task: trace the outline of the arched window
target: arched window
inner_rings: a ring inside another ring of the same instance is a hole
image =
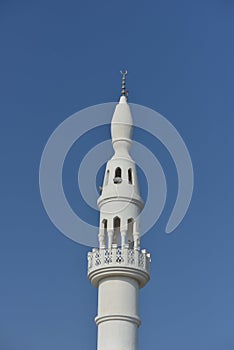
[[[107,169],[105,180],[105,185],[107,185],[109,181],[109,175],[110,171],[108,170]]]
[[[121,168],[119,167],[117,167],[115,171],[115,177],[117,177],[121,178]]]
[[[107,219],[103,219],[101,223],[101,229],[99,239],[100,248],[105,248],[107,245]]]
[[[130,167],[128,170],[128,180],[129,184],[132,184],[133,182],[132,170]]]
[[[120,242],[120,219],[119,217],[115,217],[113,220],[114,235],[113,239],[113,243],[115,244],[119,244]]]
[[[128,219],[128,239],[129,247],[132,248],[133,248],[133,240],[134,242],[133,235],[133,228],[134,220],[135,219],[132,218]]]
[[[113,221],[114,226],[113,224],[114,228],[118,228],[119,230],[120,226],[120,218],[119,217],[115,217]]]
[[[103,228],[106,229],[107,229],[107,219],[103,219],[102,222]]]
[[[118,184],[122,182],[122,177],[121,179],[122,173],[120,166],[119,168],[118,166],[115,170],[115,175],[114,180],[113,180],[115,184]]]

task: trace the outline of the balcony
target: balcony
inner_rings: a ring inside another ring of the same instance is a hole
[[[109,274],[113,276],[121,276],[125,275],[129,277],[136,278],[139,282],[140,286],[142,286],[149,280],[150,266],[150,254],[145,250],[140,250],[142,251],[127,248],[113,247],[110,249],[98,249],[94,248],[91,252],[88,253],[88,276],[91,280],[94,279],[94,284],[97,284],[100,279],[108,276]]]

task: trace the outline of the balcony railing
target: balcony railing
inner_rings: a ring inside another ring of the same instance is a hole
[[[98,249],[94,248],[92,251],[88,253],[88,273],[94,270],[105,267],[111,266],[123,266],[134,267],[146,271],[148,274],[150,271],[150,254],[145,250],[140,250],[142,251],[127,248],[113,247],[110,249]]]

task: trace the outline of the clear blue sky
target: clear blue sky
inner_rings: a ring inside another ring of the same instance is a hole
[[[41,202],[38,183],[38,172],[41,153],[50,133],[68,116],[85,107],[104,102],[116,101],[119,95],[119,70],[125,67],[129,68],[128,85],[131,102],[151,107],[161,113],[172,122],[185,140],[193,161],[195,176],[195,188],[192,203],[184,220],[174,233],[168,236],[163,232],[175,199],[177,182],[173,163],[165,149],[155,142],[151,146],[163,165],[169,185],[169,194],[165,209],[157,225],[143,238],[142,245],[152,253],[151,281],[141,293],[140,307],[143,324],[139,332],[139,349],[176,350],[232,350],[234,346],[234,287],[233,172],[234,46],[234,2],[230,0],[212,0],[96,1],[59,0],[23,1],[0,1],[0,49],[1,181],[0,308],[0,350],[59,350],[96,349],[96,327],[93,321],[96,311],[97,293],[86,278],[86,255],[88,248],[74,243],[57,231],[50,221]],[[75,179],[76,155],[73,151],[73,161],[68,162],[67,190],[72,192],[68,185]],[[135,133],[137,138],[146,145],[149,140],[147,135]],[[71,202],[77,202],[74,194]]]

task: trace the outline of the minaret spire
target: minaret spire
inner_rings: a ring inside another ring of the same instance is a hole
[[[122,72],[122,93],[119,102],[116,106],[111,123],[111,132],[114,154],[111,159],[107,162],[102,191],[97,203],[100,209],[100,224],[98,236],[99,240],[99,248],[94,248],[88,255],[88,277],[93,285],[98,288],[98,313],[95,319],[98,330],[98,339],[97,350],[137,350],[138,327],[141,323],[138,308],[138,295],[139,289],[145,286],[149,279],[150,256],[145,249],[140,249],[140,214],[143,207],[138,181],[136,165],[129,152],[132,142],[133,121],[130,107],[127,102],[125,88],[127,71]]]
[[[126,76],[128,73],[128,71],[127,70],[123,71],[121,70],[120,72],[122,76],[122,85],[121,94],[122,96],[126,96],[127,98],[128,92],[126,90]]]

